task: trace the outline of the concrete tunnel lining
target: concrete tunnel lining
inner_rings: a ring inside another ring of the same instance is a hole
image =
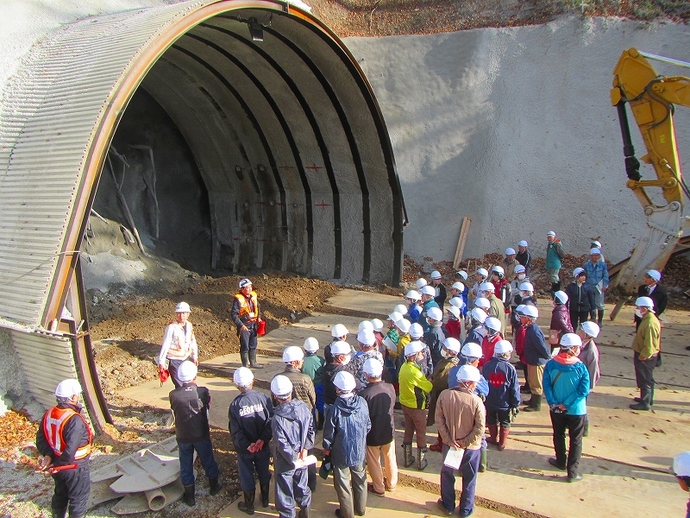
[[[27,72],[12,83],[3,110],[14,109],[18,115],[0,134],[5,174],[0,180],[0,202],[11,209],[0,213],[0,270],[6,278],[17,273],[16,259],[22,259],[22,282],[1,311],[3,319],[41,330],[60,320],[66,301],[76,322],[88,320],[83,296],[68,293],[82,290],[78,254],[90,213],[102,175],[112,141],[127,138],[116,130],[129,115],[129,105],[139,88],[157,102],[179,131],[207,195],[212,252],[207,260],[213,265],[229,253],[233,270],[278,269],[321,278],[397,284],[402,272],[403,201],[387,130],[372,90],[351,54],[329,30],[309,14],[280,1],[232,1],[192,2],[101,16],[67,25],[36,46],[27,62]],[[94,390],[99,391],[95,369],[83,364],[83,350],[91,347],[81,333],[72,337],[79,378],[92,377]],[[263,42],[251,42],[247,21],[251,16],[265,22]],[[51,191],[45,206],[28,203],[36,183]],[[100,393],[86,398],[91,414],[106,413]],[[30,385],[41,373],[27,373]],[[103,186],[97,196],[109,194]],[[146,215],[135,213],[137,223]],[[45,218],[44,207],[53,212]]]

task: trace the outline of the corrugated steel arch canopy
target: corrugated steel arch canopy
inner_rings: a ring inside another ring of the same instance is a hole
[[[74,271],[77,254],[110,144],[130,100],[139,88],[146,91],[168,114],[188,144],[208,193],[214,256],[221,245],[233,247],[236,267],[281,269],[307,275],[361,282],[397,283],[401,277],[403,202],[387,131],[370,86],[345,46],[314,17],[283,2],[226,0],[189,2],[95,17],[64,26],[33,48],[23,71],[8,86],[0,121],[0,280],[5,288],[0,317],[27,324],[45,326],[60,315]],[[264,41],[251,41],[250,18],[260,23]]]

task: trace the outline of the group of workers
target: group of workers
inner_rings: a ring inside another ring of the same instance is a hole
[[[348,342],[349,330],[340,323],[331,328],[332,340],[319,356],[319,341],[309,336],[301,347],[289,346],[283,352],[284,371],[270,381],[270,397],[255,389],[253,369],[261,368],[256,361],[259,300],[250,280],[242,279],[230,313],[239,335],[241,364],[232,377],[240,392],[228,409],[229,429],[234,443],[243,498],[238,509],[248,514],[254,514],[257,474],[262,508],[269,506],[270,462],[272,456],[276,508],[280,517],[308,517],[317,474],[314,452],[317,431],[322,431],[323,460],[318,474],[326,478],[332,473],[339,504],[336,517],[364,516],[368,494],[383,496],[398,484],[398,462],[395,449],[394,408],[401,408],[404,417],[403,466],[426,469],[428,449],[442,454],[440,511],[467,517],[473,512],[477,474],[486,469],[488,443],[505,450],[511,426],[522,404],[520,392],[531,394],[523,411],[540,411],[543,396],[550,408],[555,454],[548,463],[566,472],[570,483],[582,479],[579,462],[588,427],[586,399],[599,378],[599,354],[594,339],[599,335],[608,276],[599,243],[590,250],[590,261],[573,272],[573,282],[561,291],[559,276],[563,248],[553,232],[548,233],[547,263],[554,306],[548,338],[540,329],[534,288],[528,277],[531,260],[527,242],[519,241],[517,253],[509,247],[502,265],[476,270],[474,287],[469,288],[467,272],[457,271],[453,285],[446,291],[440,272],[432,272],[429,283],[423,278],[404,296],[408,303],[396,306],[385,323],[378,319],[359,323],[356,350]],[[209,480],[211,496],[223,488],[210,437],[208,415],[211,400],[208,389],[196,385],[198,349],[186,302],[180,302],[165,333],[157,364],[162,382],[169,374],[175,387],[169,397],[174,414],[185,503],[195,506],[195,480],[192,465],[195,450]],[[53,469],[55,492],[52,503],[53,516],[85,516],[89,490],[88,460],[93,436],[77,402],[81,388],[76,380],[65,380],[56,388],[57,406],[47,412],[36,439],[43,467]],[[649,411],[654,402],[654,370],[660,359],[660,327],[658,315],[666,307],[660,272],[649,270],[635,302],[637,333],[633,342],[635,372],[640,395],[630,408]],[[514,350],[525,373],[525,384],[520,388],[517,371],[510,361]],[[426,427],[436,424],[438,441],[427,448]],[[462,473],[462,496],[456,506],[455,475]],[[586,280],[595,276],[594,290]],[[503,338],[510,330],[512,342]],[[416,437],[416,457],[411,446]],[[596,290],[602,298],[591,297]]]

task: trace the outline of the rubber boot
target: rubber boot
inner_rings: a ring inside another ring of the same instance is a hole
[[[193,484],[184,486],[184,491],[183,500],[186,505],[193,507],[196,505],[195,494],[195,484]]]
[[[637,403],[629,405],[629,409],[644,411],[649,411],[651,407],[650,406],[649,402],[651,398],[651,391],[647,389],[641,389],[641,395],[640,399],[642,400]]]
[[[531,399],[530,400],[528,406],[523,410],[527,412],[541,411],[542,396],[533,394]]]
[[[240,502],[238,505],[238,509],[246,514],[253,515],[255,511],[254,508],[255,490],[250,492],[244,492],[244,502]]]
[[[319,431],[323,430],[324,422],[324,413],[322,412],[318,412],[317,427],[317,428]]]
[[[404,468],[408,468],[413,465],[415,461],[415,457],[412,454],[412,445],[410,444],[403,444],[404,456]]]
[[[258,364],[257,361],[256,354],[256,350],[255,349],[249,351],[249,355],[250,367],[253,369],[262,369],[263,367]]]
[[[310,518],[310,508],[308,507],[304,507],[299,509],[298,518]]]
[[[442,440],[440,434],[438,434],[437,437],[437,443],[434,444],[429,446],[429,450],[436,452],[442,452],[443,446]]]
[[[484,449],[482,450],[481,451],[481,455],[480,459],[479,472],[484,472],[487,470],[488,464],[488,451]]]
[[[261,504],[263,508],[267,508],[269,505],[269,497],[270,483],[265,483],[267,484],[261,484],[260,487]]]
[[[652,381],[652,385],[651,387],[649,404],[651,407],[654,403],[654,397],[655,387],[655,383],[656,382]]]
[[[242,352],[240,353],[241,357],[241,362],[243,367],[248,367],[249,365],[249,356],[248,352]]]
[[[220,482],[219,477],[209,479],[210,485],[210,489],[209,494],[212,496],[216,495],[223,487],[222,483]]]
[[[65,509],[51,509],[51,514],[52,518],[65,518],[67,513],[67,508],[63,508]]]
[[[427,452],[427,448],[417,448],[418,457],[417,462],[417,470],[420,471],[424,470],[427,466],[428,462],[425,457]]]
[[[510,429],[501,427],[500,432],[498,445],[498,449],[499,451],[503,451],[506,447],[508,438],[510,433]]]
[[[604,326],[603,325],[604,310],[597,310],[597,321],[598,325],[600,328]]]
[[[496,424],[488,424],[487,427],[489,431],[490,436],[486,439],[487,442],[491,444],[498,444],[497,435],[498,437],[498,425]]]
[[[586,415],[585,420],[585,424],[584,428],[583,437],[588,437],[589,435],[589,422]]]

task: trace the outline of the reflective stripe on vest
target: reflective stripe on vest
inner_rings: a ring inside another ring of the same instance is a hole
[[[43,422],[43,429],[46,440],[48,444],[57,456],[61,456],[65,448],[65,442],[63,434],[64,427],[68,419],[73,416],[77,416],[83,421],[88,433],[88,443],[79,447],[75,453],[74,460],[80,460],[88,456],[91,452],[91,444],[93,435],[87,422],[81,414],[70,408],[64,408],[54,407],[45,414]]]

